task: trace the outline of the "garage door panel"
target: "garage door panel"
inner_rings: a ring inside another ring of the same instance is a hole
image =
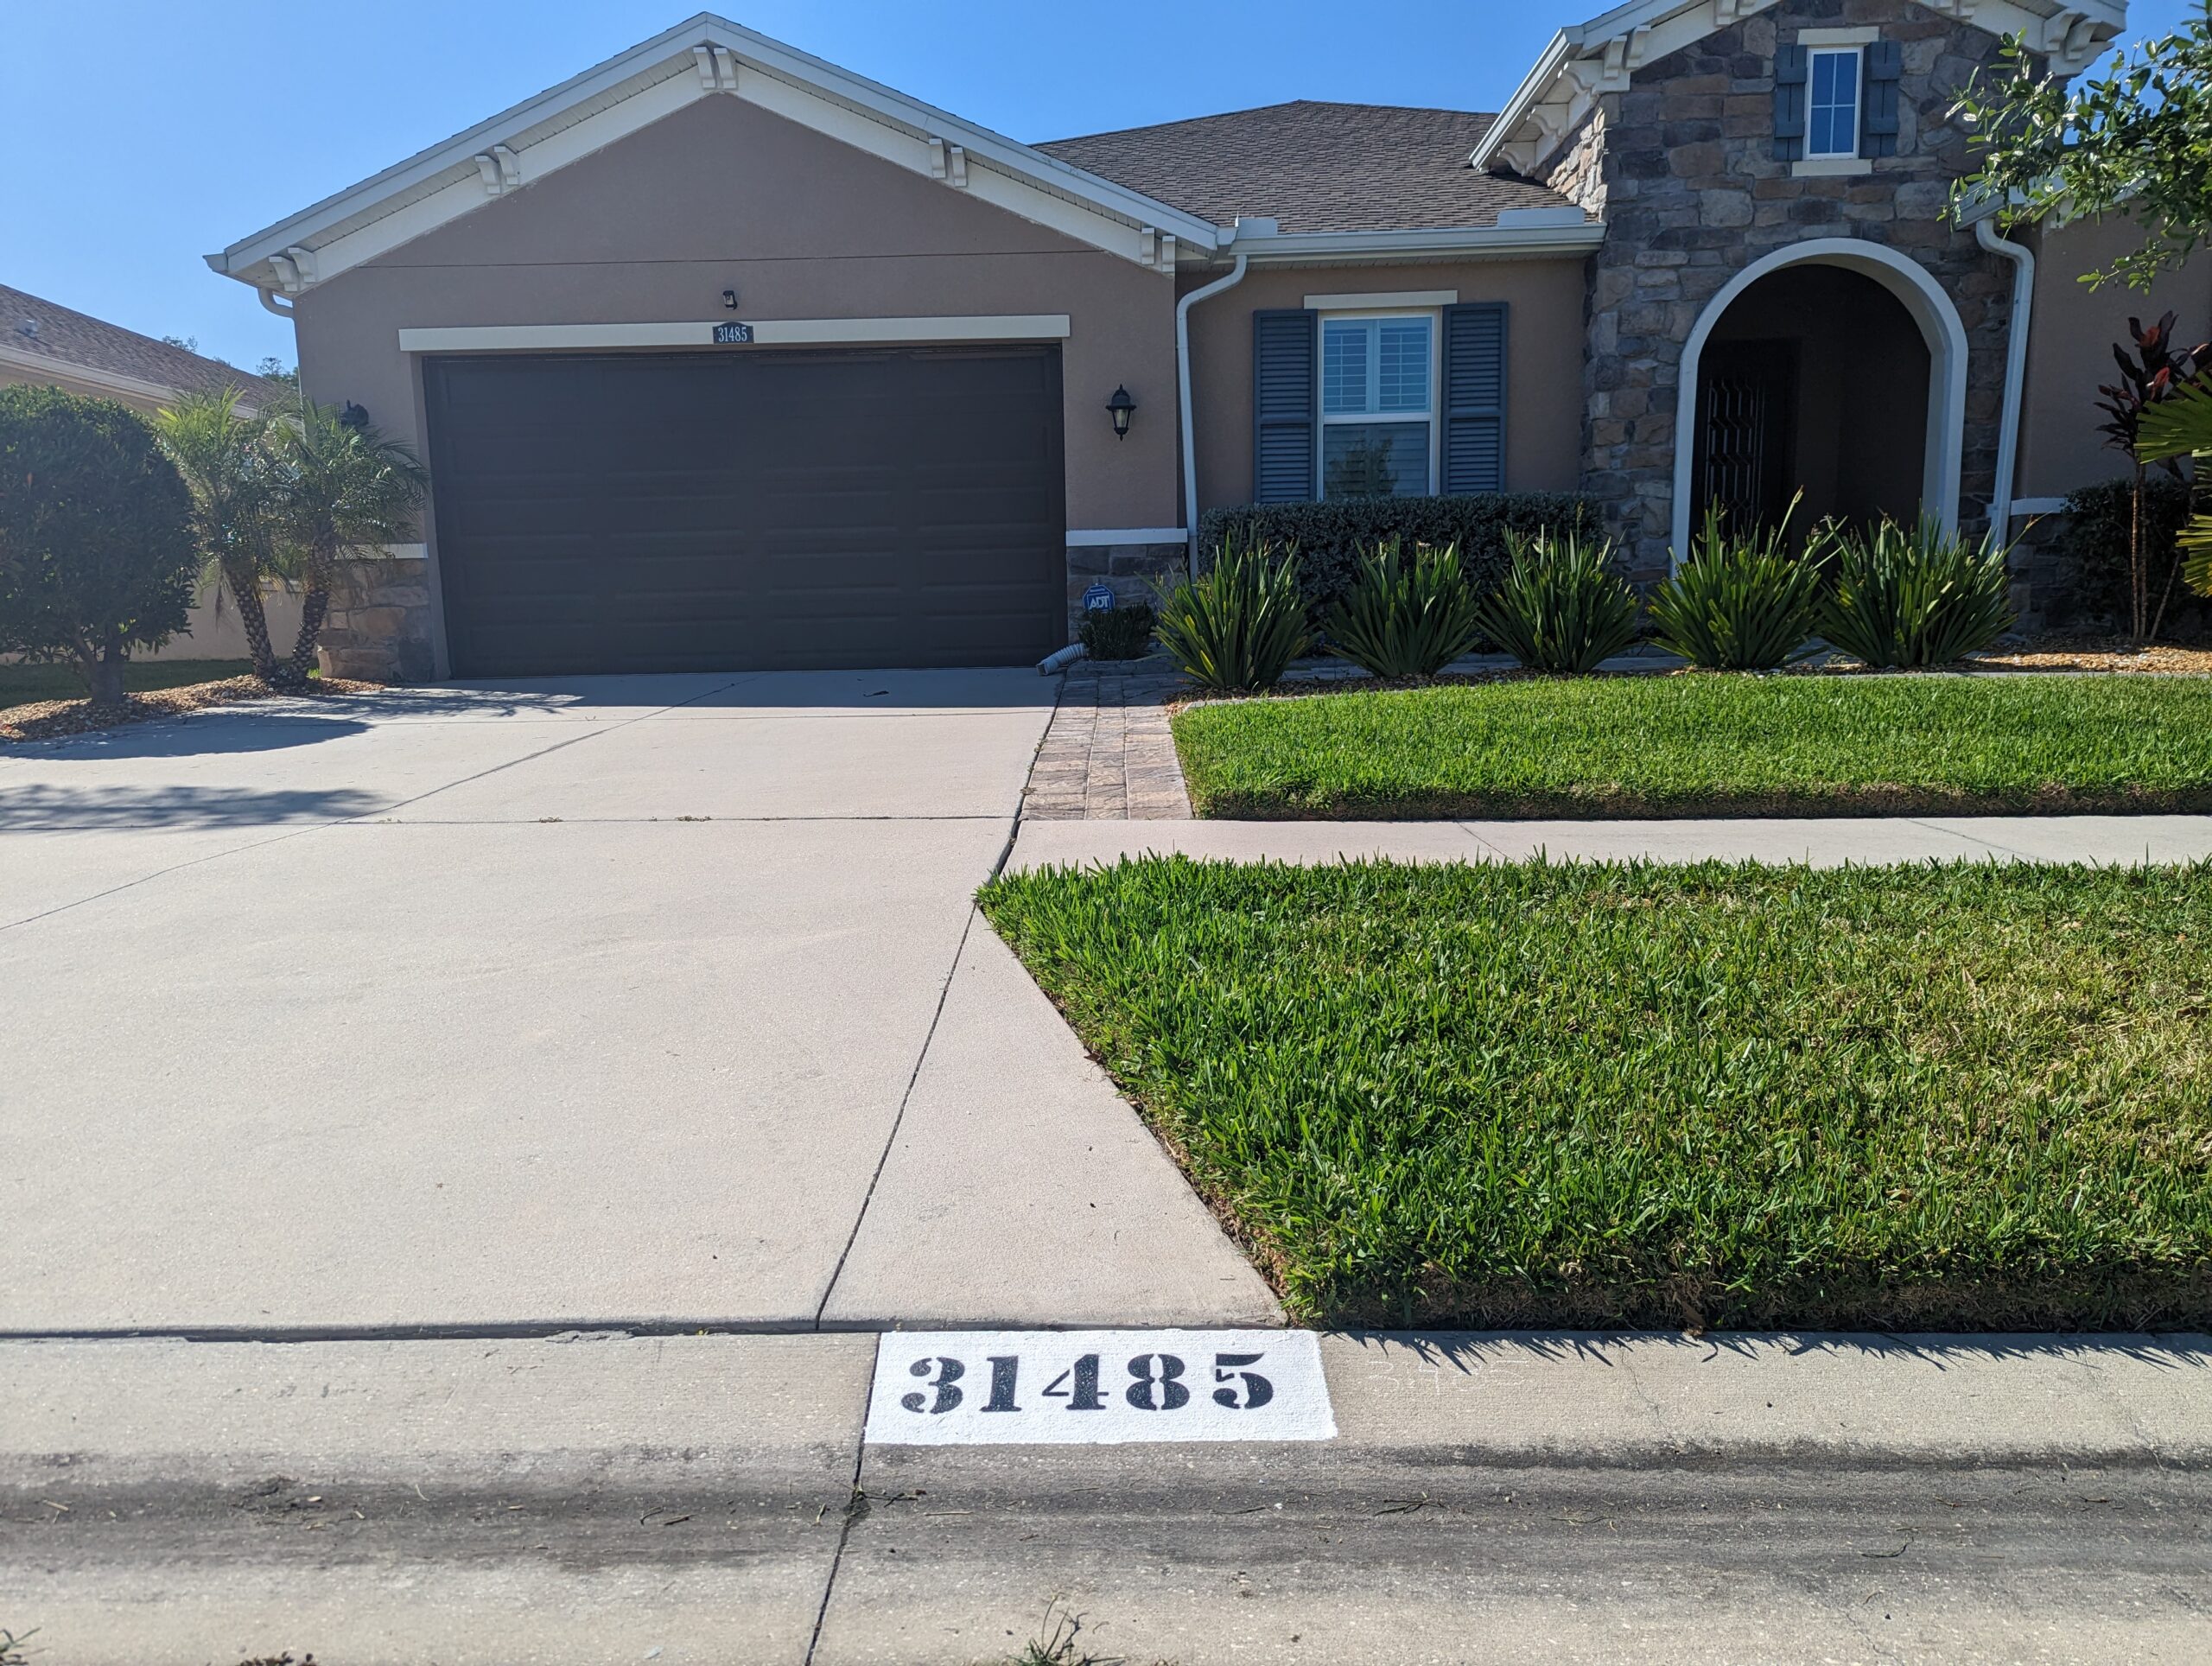
[[[1014,664],[1033,660],[1064,640],[1064,513],[1058,352],[1056,348],[440,359],[426,364],[440,563],[454,673],[474,676],[617,671]]]

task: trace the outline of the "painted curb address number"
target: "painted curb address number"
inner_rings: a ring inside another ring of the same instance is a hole
[[[871,1394],[866,1439],[876,1444],[1116,1444],[1148,1441],[1306,1440],[1331,1439],[1336,1433],[1315,1336],[1305,1331],[1141,1331],[893,1333],[880,1339]]]

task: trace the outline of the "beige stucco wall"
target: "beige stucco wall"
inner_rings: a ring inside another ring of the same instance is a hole
[[[1260,309],[1302,307],[1306,296],[1456,290],[1460,302],[1503,302],[1508,305],[1506,486],[1511,490],[1572,490],[1577,483],[1584,414],[1582,387],[1584,261],[1573,258],[1337,268],[1254,267],[1239,285],[1192,308],[1191,323],[1198,492],[1200,510],[1249,502],[1252,489],[1252,314]],[[1178,279],[1185,291],[1212,280],[1220,272],[1185,271]]]
[[[1068,518],[1071,529],[1166,525],[1176,509],[1172,280],[851,148],[735,98],[705,99],[605,149],[303,294],[296,304],[304,386],[318,401],[358,401],[388,434],[422,446],[418,369],[397,347],[402,327],[940,315],[1068,314],[1071,330],[1063,345]],[[1128,437],[1117,444],[1103,407],[1116,385],[1127,385],[1139,408]],[[724,289],[741,297],[734,315],[723,310]]]
[[[172,638],[161,650],[137,654],[134,658],[157,660],[205,659],[245,659],[250,657],[245,633],[228,592],[217,585],[203,588],[190,613],[186,632]],[[303,598],[300,593],[277,587],[264,590],[264,610],[271,643],[280,656],[289,653],[299,631]]]
[[[2212,251],[2201,251],[2178,270],[2163,274],[2148,294],[2109,281],[2094,290],[2078,280],[2138,244],[2139,235],[2129,223],[2118,218],[2102,222],[2080,222],[2043,232],[2031,240],[2038,256],[2015,494],[2021,498],[2056,497],[2127,471],[2126,459],[2099,434],[2098,386],[2117,379],[2113,346],[2131,344],[2126,324],[2131,315],[2148,323],[2170,309],[2177,313],[2177,334],[2188,347],[2212,338]]]

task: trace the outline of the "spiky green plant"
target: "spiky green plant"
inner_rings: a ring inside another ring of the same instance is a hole
[[[2165,399],[2146,408],[2140,416],[2138,455],[2140,462],[2157,462],[2189,453],[2197,460],[2199,482],[2206,479],[2206,466],[2212,463],[2212,391],[2199,385],[2178,388]],[[2178,539],[2182,553],[2182,577],[2197,595],[2212,596],[2212,511],[2199,509],[2183,527]]]
[[[1456,543],[1440,550],[1422,544],[1407,557],[1397,539],[1382,542],[1363,558],[1351,589],[1328,612],[1323,626],[1330,649],[1380,678],[1396,680],[1433,677],[1479,640],[1478,602],[1467,581]]]
[[[1578,533],[1526,539],[1509,532],[1510,567],[1499,588],[1478,604],[1478,619],[1482,633],[1530,670],[1581,674],[1632,645],[1637,637],[1638,605],[1634,591],[1611,567],[1611,542],[1586,543]]]
[[[2014,622],[2008,600],[2007,549],[1978,544],[1928,517],[1910,529],[1885,518],[1870,530],[1845,534],[1836,541],[1833,566],[1835,581],[1822,606],[1817,628],[1833,645],[1872,666],[1909,668],[1948,664],[1992,645]]]
[[[1265,543],[1247,550],[1225,543],[1203,577],[1158,586],[1154,637],[1184,674],[1205,688],[1221,691],[1263,690],[1279,682],[1291,662],[1311,647],[1312,637],[1298,581],[1296,550],[1278,555]]]
[[[1821,558],[1826,539],[1818,534],[1802,549],[1790,546],[1788,524],[1798,504],[1794,499],[1781,524],[1761,532],[1734,531],[1719,504],[1709,504],[1688,556],[1652,591],[1647,601],[1657,644],[1700,668],[1737,671],[1772,671],[1809,653],[1821,601]]]

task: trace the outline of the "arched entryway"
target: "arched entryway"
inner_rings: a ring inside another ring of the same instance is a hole
[[[1802,489],[1801,525],[1830,517],[1860,523],[1886,514],[1908,521],[1924,512],[1956,526],[1967,345],[1955,306],[1923,268],[1884,247],[1853,239],[1816,239],[1775,251],[1741,272],[1707,304],[1685,347],[1677,421],[1672,548],[1680,560],[1707,504],[1717,499],[1739,517],[1771,522]]]

